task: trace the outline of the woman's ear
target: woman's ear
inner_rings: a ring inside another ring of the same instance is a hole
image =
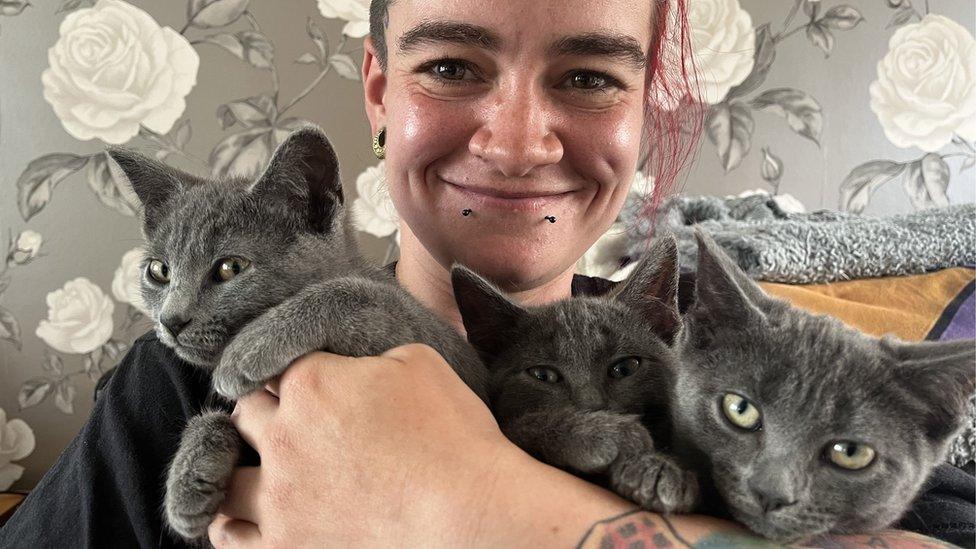
[[[383,71],[376,53],[376,46],[368,35],[364,40],[364,56],[362,64],[362,75],[366,114],[371,126],[371,135],[375,135],[386,123],[386,114],[384,102],[387,83],[386,75]]]

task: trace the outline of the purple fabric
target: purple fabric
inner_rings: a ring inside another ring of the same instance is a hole
[[[955,312],[953,317],[939,338],[944,341],[948,340],[971,339],[976,338],[976,295],[970,293]]]

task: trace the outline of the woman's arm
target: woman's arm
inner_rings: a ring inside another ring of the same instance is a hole
[[[747,541],[765,544],[732,523],[701,516],[663,516],[635,511],[633,504],[567,473],[537,461],[506,440],[486,407],[460,380],[437,353],[422,344],[396,348],[379,357],[351,358],[317,352],[296,361],[276,383],[239,401],[233,417],[242,435],[260,453],[262,466],[237,468],[222,514],[210,527],[211,540],[217,547],[262,545],[283,546],[363,545],[487,547],[631,547],[639,539],[644,547],[670,547]],[[830,546],[867,545],[867,538],[846,538]],[[905,533],[891,533],[885,539],[904,538]]]

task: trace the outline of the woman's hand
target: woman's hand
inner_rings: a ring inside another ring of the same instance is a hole
[[[437,352],[425,345],[409,345],[393,349],[379,357],[353,358],[315,352],[296,361],[268,391],[259,391],[240,400],[232,418],[244,438],[261,456],[261,467],[237,467],[220,517],[210,526],[210,539],[216,546],[381,545],[422,546],[466,546],[526,543],[539,533],[551,544],[565,536],[564,545],[576,544],[591,521],[633,506],[611,494],[530,458],[504,438],[485,404],[466,387]],[[566,528],[567,514],[513,521],[510,514],[541,496],[549,501],[536,504],[537,512],[553,505],[563,506],[560,496],[571,496],[574,489],[585,492],[587,503],[567,515],[589,512],[572,532]],[[549,527],[563,528],[555,538]]]
[[[409,525],[426,524],[428,543],[445,534],[443,505],[453,505],[460,493],[474,491],[461,497],[477,497],[491,482],[476,482],[478,476],[491,474],[491,463],[507,446],[486,406],[460,380],[435,350],[419,344],[392,349],[380,357],[354,358],[315,352],[296,361],[268,391],[258,391],[239,401],[232,418],[244,438],[261,456],[262,466],[237,468],[223,513],[237,522],[223,517],[214,522],[210,531],[213,543],[288,544],[316,539],[340,545],[407,538]]]

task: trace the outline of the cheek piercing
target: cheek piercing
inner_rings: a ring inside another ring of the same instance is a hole
[[[551,223],[555,223],[556,221],[556,217],[551,215],[550,216],[546,216],[545,219],[549,221]]]
[[[469,216],[472,212],[472,210],[470,209],[463,209],[461,212],[462,216],[466,216],[465,217]]]

